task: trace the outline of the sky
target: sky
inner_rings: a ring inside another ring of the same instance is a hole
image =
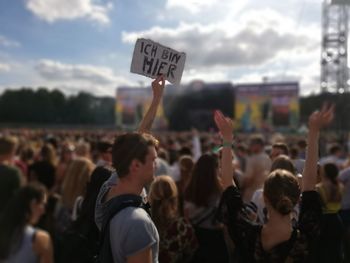
[[[98,96],[114,96],[117,86],[149,86],[151,79],[129,72],[135,42],[137,38],[148,38],[179,51],[187,53],[186,62],[181,84],[186,84],[194,80],[202,80],[206,82],[223,82],[242,83],[261,82],[264,76],[271,81],[299,81],[301,95],[319,92],[321,33],[321,0],[186,0],[0,0],[0,93],[7,89],[18,89],[22,87],[46,87],[50,89],[58,88],[68,95],[83,91],[89,92]]]

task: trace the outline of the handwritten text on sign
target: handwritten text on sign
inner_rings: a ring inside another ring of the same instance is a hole
[[[184,67],[186,56],[186,54],[182,52],[178,52],[170,48],[164,46],[151,40],[145,39],[138,39],[136,43],[133,55],[131,66],[131,72],[143,75],[148,77],[155,78],[160,75],[163,74],[168,81],[174,84],[178,85],[180,82]]]

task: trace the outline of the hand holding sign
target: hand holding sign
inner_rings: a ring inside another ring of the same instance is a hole
[[[131,72],[143,75],[148,77],[155,78],[163,74],[165,79],[174,84],[178,85],[180,82],[184,67],[186,56],[186,54],[182,52],[178,52],[174,50],[147,39],[138,39],[135,45],[131,66]]]
[[[160,101],[162,97],[165,84],[165,79],[163,75],[160,75],[152,82],[153,98]]]

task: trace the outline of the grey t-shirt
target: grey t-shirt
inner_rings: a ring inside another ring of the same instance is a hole
[[[158,263],[159,236],[156,228],[150,217],[143,208],[128,207],[119,212],[118,214],[113,217],[110,223],[110,238],[111,246],[114,262],[122,263],[127,261],[127,257],[134,255],[147,248],[151,248],[153,261],[154,263]]]
[[[129,207],[122,210],[116,215],[112,219],[110,222],[110,234],[111,248],[114,261],[119,263],[126,262],[126,257],[131,256],[143,250],[148,247],[151,247],[152,251],[153,263],[158,263],[159,237],[157,230],[153,222],[145,210],[141,208]],[[108,215],[108,213],[112,204],[111,200],[103,202],[105,196],[113,185],[116,185],[118,181],[118,177],[116,173],[112,173],[114,174],[102,185],[96,201],[95,212],[95,223],[101,232],[102,225]],[[140,196],[145,196],[145,190]]]

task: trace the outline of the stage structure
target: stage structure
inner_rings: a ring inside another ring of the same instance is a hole
[[[116,101],[115,108],[116,124],[117,126],[128,130],[136,130],[136,129],[140,123],[142,118],[150,106],[152,99],[152,91],[150,87],[146,88],[138,87],[118,87],[116,94]],[[155,119],[153,127],[160,130],[165,129],[167,125],[167,121],[164,116],[163,104],[160,104],[158,108],[157,114]]]
[[[235,118],[236,128],[245,132],[270,131],[275,129],[280,130],[294,130],[298,129],[299,123],[299,82],[282,82],[280,83],[267,83],[245,84],[239,84],[235,86]]]
[[[322,14],[322,39],[321,62],[321,92],[336,92],[341,93],[349,91],[349,79],[348,56],[348,39],[349,17],[349,12],[350,0],[324,0]]]

